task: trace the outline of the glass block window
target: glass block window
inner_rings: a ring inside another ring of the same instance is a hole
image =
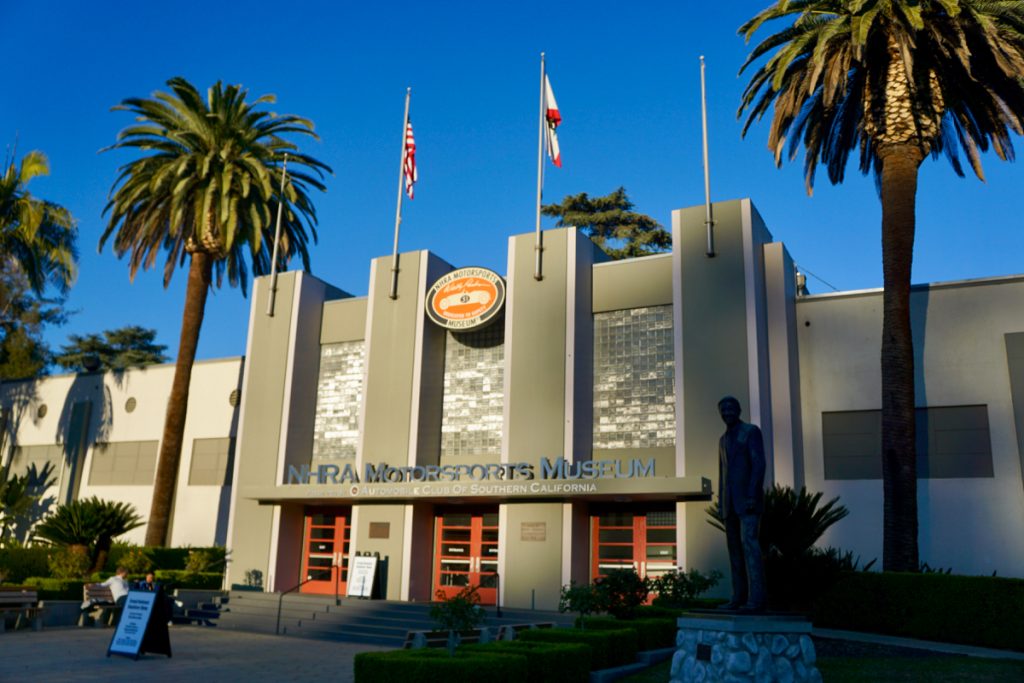
[[[670,304],[598,313],[594,315],[594,448],[612,449],[670,447],[675,445],[675,415],[673,313]]]
[[[133,442],[98,443],[94,445],[89,481],[89,485],[152,485],[154,477],[159,441],[132,441]]]
[[[361,340],[322,345],[315,414],[313,456],[313,461],[324,460],[355,459],[359,433],[359,414],[362,398],[365,361],[365,342]]]
[[[194,439],[193,444],[188,484],[192,486],[225,486],[230,485],[233,472],[233,461],[234,440],[228,437],[220,438]]]
[[[500,320],[481,330],[456,334],[448,331],[445,354],[444,391],[442,415],[441,455],[455,457],[489,455],[500,455],[503,431],[504,390],[503,386],[504,356],[504,321]]]

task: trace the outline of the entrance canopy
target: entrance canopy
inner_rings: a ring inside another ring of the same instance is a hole
[[[469,503],[604,501],[617,502],[646,501],[710,501],[712,493],[711,482],[707,477],[689,476],[685,477],[656,477],[633,479],[550,479],[495,481],[475,481],[399,482],[327,484],[313,483],[244,488],[240,491],[241,497],[264,504],[332,502],[341,504],[406,503],[428,502],[433,503]]]

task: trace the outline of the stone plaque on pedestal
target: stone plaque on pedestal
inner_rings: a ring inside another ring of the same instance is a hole
[[[820,682],[822,678],[816,667],[816,652],[810,636],[811,623],[803,617],[784,615],[758,615],[715,613],[693,613],[679,618],[676,648],[671,670],[671,683],[684,683],[750,681],[754,683],[787,683]]]

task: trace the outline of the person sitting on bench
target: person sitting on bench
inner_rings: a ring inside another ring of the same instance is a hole
[[[110,589],[114,607],[122,607],[127,597],[130,587],[126,578],[128,573],[126,569],[122,567],[117,567],[115,574],[100,584]],[[83,611],[88,610],[100,602],[94,599],[84,601],[81,607]]]

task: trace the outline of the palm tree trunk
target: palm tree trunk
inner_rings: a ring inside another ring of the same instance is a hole
[[[884,147],[879,153],[882,163],[881,188],[882,214],[882,250],[884,285],[881,360],[882,406],[882,452],[884,503],[883,539],[883,569],[887,571],[915,571],[919,569],[917,538],[918,533],[915,428],[914,354],[910,314],[910,291],[915,225],[915,202],[918,168],[925,155],[917,145],[901,144]]]
[[[211,282],[213,260],[210,254],[197,250],[191,256],[181,333],[174,377],[168,404],[154,485],[150,515],[145,542],[147,546],[166,546],[169,525],[179,467],[187,408],[191,373],[195,357],[207,296]]]

